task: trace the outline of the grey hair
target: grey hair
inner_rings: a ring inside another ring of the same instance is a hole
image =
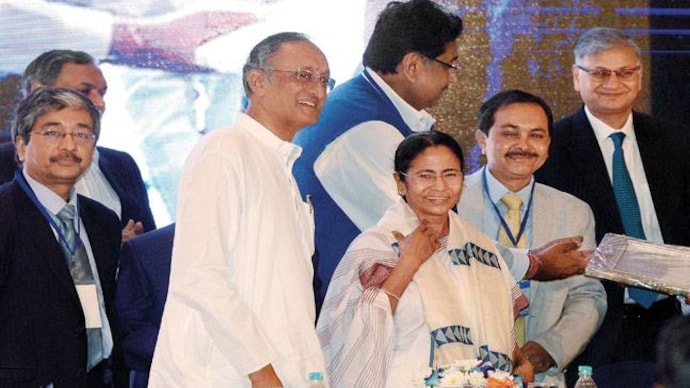
[[[269,60],[274,56],[284,43],[296,41],[304,41],[311,42],[309,38],[304,34],[296,32],[283,32],[269,36],[254,46],[249,54],[243,69],[243,85],[246,97],[251,97],[252,91],[248,81],[248,75],[251,70],[258,69],[265,69]]]
[[[40,88],[29,94],[22,102],[17,109],[11,128],[12,139],[16,147],[16,143],[18,136],[23,139],[24,144],[28,144],[30,140],[30,135],[34,124],[37,119],[46,113],[60,111],[66,107],[82,109],[90,113],[92,128],[97,141],[100,133],[100,113],[92,102],[81,94],[73,90],[64,88]]]
[[[22,80],[22,89],[24,98],[32,92],[32,85],[37,82],[48,87],[54,86],[55,82],[61,71],[64,64],[69,63],[80,65],[91,64],[95,64],[94,58],[89,54],[83,51],[61,50],[51,50],[41,54],[30,63],[25,69]]]
[[[617,29],[602,27],[596,27],[586,31],[580,36],[574,49],[575,62],[587,56],[593,56],[615,47],[626,47],[635,53],[637,58],[641,59],[641,50],[637,44],[629,34]]]

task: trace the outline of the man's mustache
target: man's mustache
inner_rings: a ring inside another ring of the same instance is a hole
[[[82,158],[72,152],[68,152],[52,157],[50,159],[51,162],[55,163],[67,160],[72,161],[77,163],[81,163],[82,162]]]
[[[512,151],[507,153],[506,156],[509,157],[531,157],[536,158],[540,156],[537,153],[520,150],[515,150],[517,151]]]

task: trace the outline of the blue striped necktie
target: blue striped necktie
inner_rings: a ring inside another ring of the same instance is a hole
[[[625,161],[622,145],[625,135],[623,132],[617,132],[610,135],[615,147],[612,160],[612,177],[614,194],[622,221],[625,234],[631,237],[642,239],[646,239],[641,220],[641,216],[639,206],[634,189]],[[639,304],[646,308],[651,307],[657,297],[657,293],[642,289],[641,288],[628,288],[629,296]]]

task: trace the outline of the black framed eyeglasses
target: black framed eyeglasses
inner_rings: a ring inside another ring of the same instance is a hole
[[[460,69],[460,65],[458,62],[454,61],[450,63],[437,59],[438,58],[426,57],[436,62],[445,66],[448,70],[452,71],[456,71]]]
[[[630,79],[635,73],[641,69],[641,65],[631,68],[622,68],[617,70],[613,70],[599,67],[591,69],[576,64],[575,66],[582,71],[588,74],[592,79],[599,81],[605,81],[609,79],[611,75],[615,73],[617,78],[624,80]]]

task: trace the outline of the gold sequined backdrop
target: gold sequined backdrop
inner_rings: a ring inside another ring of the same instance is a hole
[[[571,67],[573,63],[572,50],[579,34],[586,29],[596,26],[620,27],[633,34],[645,54],[649,51],[649,20],[646,1],[635,0],[601,1],[495,1],[466,0],[457,2],[465,27],[459,42],[459,55],[462,68],[458,73],[457,79],[440,102],[430,111],[438,120],[438,128],[455,136],[462,145],[468,157],[466,170],[473,171],[484,161],[479,161],[479,153],[475,146],[474,133],[477,126],[476,113],[483,101],[500,90],[518,88],[540,96],[546,100],[553,109],[555,119],[577,110],[582,102],[572,86]],[[649,84],[650,62],[649,55],[644,55],[644,87],[637,109],[650,112],[650,91]]]

